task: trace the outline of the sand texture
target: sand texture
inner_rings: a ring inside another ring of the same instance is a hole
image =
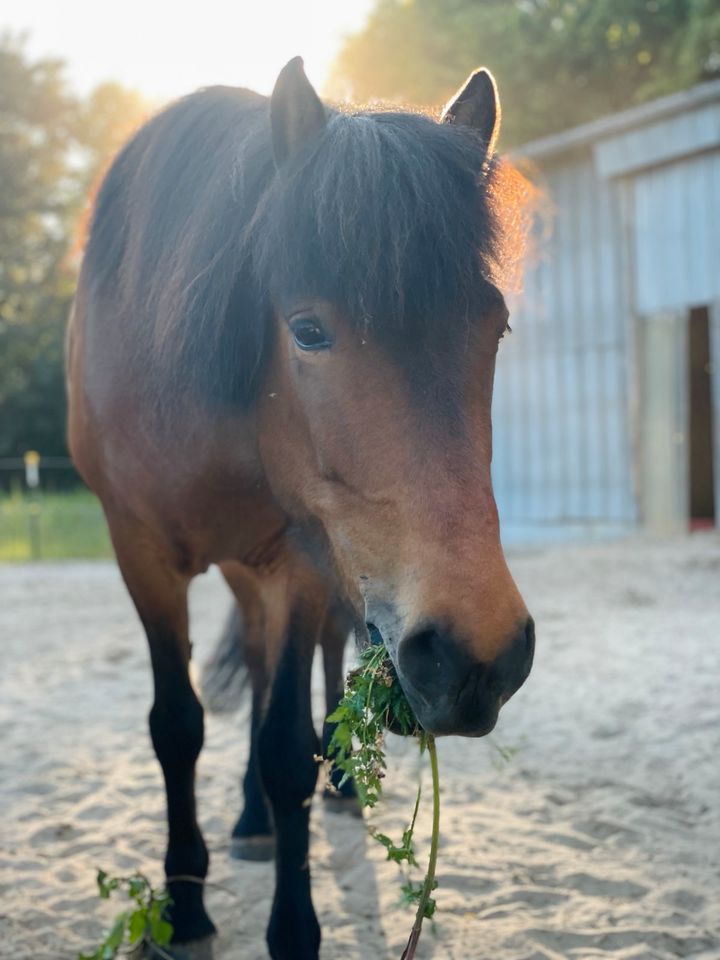
[[[525,688],[504,709],[494,741],[516,751],[507,763],[487,741],[445,740],[439,748],[443,788],[437,924],[424,936],[417,956],[442,960],[512,960],[720,958],[720,537],[705,534],[664,544],[642,539],[583,547],[563,547],[510,554],[510,564],[539,627],[536,667]],[[3,741],[0,756],[0,957],[10,960],[70,960],[93,944],[115,909],[95,896],[94,876],[97,866],[116,873],[142,869],[160,882],[165,830],[161,779],[146,730],[152,683],[145,642],[114,564],[71,564],[0,567],[0,719]],[[330,814],[317,799],[312,818],[312,863],[315,903],[323,929],[322,959],[399,958],[411,923],[411,913],[398,907],[399,875],[358,821]],[[215,960],[261,960],[273,885],[273,865],[241,863],[228,858],[228,834],[239,810],[239,779],[246,755],[246,710],[234,716],[209,716],[198,776],[199,809],[212,860],[208,904],[221,933],[214,944]],[[386,798],[373,819],[383,831],[399,835],[410,813],[418,762],[414,745],[391,738]],[[192,619],[197,662],[207,659],[228,608],[228,591],[213,572],[193,586]],[[419,828],[421,854],[426,848],[428,814]]]

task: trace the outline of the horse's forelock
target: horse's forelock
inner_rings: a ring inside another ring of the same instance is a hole
[[[495,168],[474,132],[466,128],[439,124],[421,114],[389,113],[334,114],[316,142],[271,184],[249,239],[257,276],[281,295],[303,294],[319,296],[338,303],[354,324],[373,328],[380,338],[396,339],[449,322],[453,316],[465,320],[481,302],[499,256],[499,236],[490,188]]]

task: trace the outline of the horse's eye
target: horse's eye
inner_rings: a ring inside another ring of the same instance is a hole
[[[325,349],[330,347],[332,342],[316,317],[303,317],[295,320],[291,323],[291,328],[295,342],[299,348],[305,351],[312,351]]]

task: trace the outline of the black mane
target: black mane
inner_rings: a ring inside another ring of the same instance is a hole
[[[375,337],[390,344],[422,336],[439,324],[463,323],[480,308],[497,260],[499,240],[491,199],[494,168],[473,131],[407,112],[330,112],[325,131],[280,173],[275,172],[270,141],[268,100],[248,91],[217,87],[201,91],[174,104],[143,127],[117,157],[98,194],[85,260],[84,277],[89,295],[110,296],[120,307],[138,352],[160,368],[165,389],[173,385],[225,404],[250,402],[270,342],[270,296],[312,295],[338,303],[353,324],[370,329]]]

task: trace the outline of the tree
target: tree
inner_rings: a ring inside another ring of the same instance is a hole
[[[41,440],[44,452],[57,453],[63,449],[62,405],[62,319],[71,296],[68,281],[61,268],[69,230],[73,192],[68,160],[75,119],[75,104],[63,85],[61,63],[48,60],[33,64],[28,63],[19,44],[6,36],[0,45],[0,456],[16,455]]]
[[[68,91],[61,62],[54,60],[29,61],[21,42],[7,35],[0,37],[0,457],[16,456],[33,447],[48,455],[65,453],[65,409],[63,363],[64,330],[74,286],[77,261],[69,255],[78,218],[86,204],[87,187],[144,109],[138,96],[115,85],[103,85],[83,103]]]
[[[79,104],[77,113],[76,136],[84,148],[83,185],[89,189],[105,169],[117,151],[149,115],[148,102],[135,90],[128,89],[115,82],[105,82],[96,87],[85,101]]]
[[[720,9],[714,0],[471,0],[379,0],[364,30],[346,41],[330,77],[329,94],[362,102],[376,97],[422,105],[437,105],[447,99],[471,70],[480,64],[488,65],[497,76],[506,112],[503,143],[507,147],[579,124],[690,85],[720,73]]]

